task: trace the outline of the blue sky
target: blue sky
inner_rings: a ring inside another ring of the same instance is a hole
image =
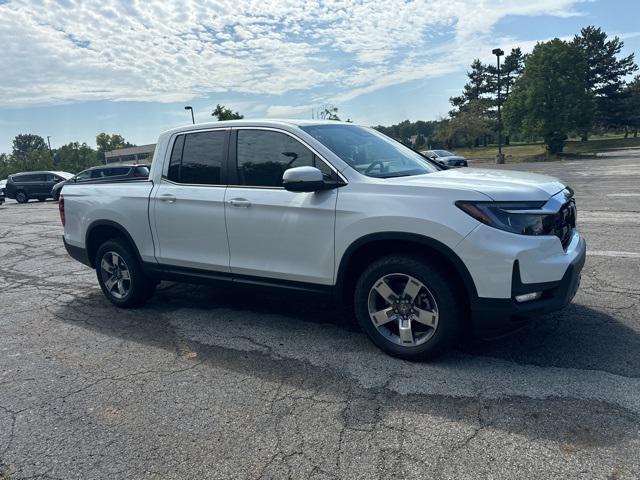
[[[624,39],[625,53],[640,52],[640,2],[636,0],[493,0],[407,0],[267,1],[188,0],[173,3],[165,1],[0,0],[0,60],[2,84],[0,91],[0,152],[10,152],[12,138],[20,132],[50,136],[53,148],[71,141],[83,141],[93,146],[98,132],[119,133],[136,144],[153,143],[159,132],[191,121],[183,106],[193,105],[197,121],[207,121],[216,103],[224,104],[250,117],[310,118],[312,108],[325,104],[337,105],[341,115],[364,125],[391,124],[406,119],[434,119],[447,115],[449,97],[458,94],[465,82],[465,71],[474,58],[491,61],[491,49],[499,46],[506,50],[518,45],[529,51],[537,41],[558,37],[568,38],[590,23]]]

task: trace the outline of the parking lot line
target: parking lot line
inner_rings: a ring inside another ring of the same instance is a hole
[[[640,253],[636,252],[616,251],[609,251],[595,250],[591,251],[587,250],[587,255],[590,256],[616,257],[633,258],[640,258]]]

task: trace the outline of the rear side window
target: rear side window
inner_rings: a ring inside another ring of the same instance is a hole
[[[217,185],[221,185],[221,173],[224,150],[224,143],[227,131],[221,130],[217,131],[191,133],[177,137],[173,147],[167,176],[169,180],[180,183]]]
[[[96,169],[92,171],[91,177],[95,179],[126,175],[130,172],[130,167],[110,167],[106,168]]]
[[[45,182],[47,177],[46,174],[30,174],[26,175],[22,175],[14,177],[13,176],[13,181],[16,183],[35,182]]]
[[[261,130],[239,130],[237,142],[237,166],[239,185],[273,187],[281,187],[283,172],[290,168],[302,166],[312,166],[319,165],[324,162],[317,159],[314,154],[297,140],[283,133]],[[324,168],[329,169],[324,164]]]

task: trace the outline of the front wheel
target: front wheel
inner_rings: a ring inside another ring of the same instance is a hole
[[[360,325],[376,345],[389,354],[410,360],[422,360],[435,357],[451,347],[460,335],[464,311],[464,301],[454,294],[451,280],[437,267],[417,257],[405,256],[389,256],[378,260],[369,266],[361,275],[357,282],[354,297],[355,312]]]
[[[118,238],[107,241],[100,246],[96,255],[96,271],[99,284],[105,296],[118,307],[127,308],[139,306],[145,303],[151,296],[155,289],[155,283],[145,275],[137,258],[126,243]]]

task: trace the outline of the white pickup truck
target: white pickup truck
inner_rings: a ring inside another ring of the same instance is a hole
[[[64,185],[60,206],[66,249],[72,257],[95,269],[104,295],[118,307],[140,306],[149,298],[160,280],[195,282],[229,282],[332,294],[335,299],[353,304],[357,320],[373,342],[388,353],[410,359],[424,359],[443,352],[465,331],[492,333],[521,325],[527,318],[561,308],[571,301],[578,287],[585,256],[585,242],[576,230],[576,210],[572,190],[554,178],[528,173],[473,169],[446,169],[372,129],[346,123],[327,121],[239,121],[189,125],[162,133],[157,144],[148,181]]]

